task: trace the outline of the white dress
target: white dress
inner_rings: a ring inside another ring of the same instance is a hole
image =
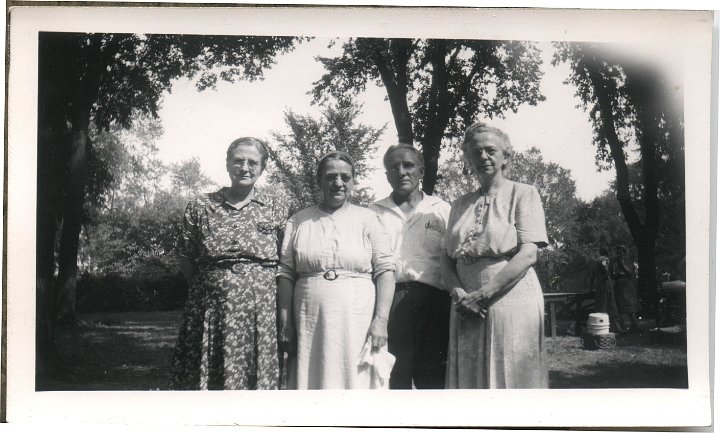
[[[289,389],[370,389],[369,376],[358,372],[358,362],[367,337],[373,314],[376,296],[374,280],[381,273],[395,270],[388,238],[376,214],[367,209],[347,203],[332,214],[324,213],[315,206],[304,209],[292,216],[286,225],[278,276],[294,280],[293,310],[297,336],[297,350],[289,365],[288,385]]]
[[[447,388],[546,388],[549,383],[544,359],[544,302],[540,284],[532,266],[517,284],[489,307],[486,318],[477,317],[462,319],[455,311],[451,311],[446,384]],[[485,195],[480,191],[469,193],[456,200],[452,206],[445,241],[448,256],[456,260],[456,271],[463,287],[468,293],[486,288],[488,284],[503,268],[523,243],[535,243],[541,247],[547,245],[544,212],[539,194],[533,186],[507,181],[492,195]]]

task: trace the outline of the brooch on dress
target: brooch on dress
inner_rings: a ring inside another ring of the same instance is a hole
[[[266,235],[272,234],[275,230],[275,226],[271,223],[269,222],[265,222],[259,221],[261,222],[257,222],[256,227],[259,232]]]

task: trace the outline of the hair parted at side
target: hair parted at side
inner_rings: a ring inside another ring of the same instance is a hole
[[[339,151],[331,151],[320,158],[317,165],[316,176],[316,180],[319,184],[319,182],[323,173],[325,169],[326,164],[331,160],[339,160],[343,161],[347,163],[351,166],[351,172],[354,179],[356,175],[356,166],[354,161],[347,152]]]
[[[466,154],[467,145],[475,135],[482,133],[490,133],[494,135],[498,138],[504,154],[508,161],[512,158],[513,150],[508,135],[498,128],[491,126],[484,122],[476,122],[466,129],[461,147],[462,152]],[[502,168],[505,169],[508,164],[504,164]]]
[[[421,151],[412,145],[407,143],[397,143],[399,144],[392,145],[388,148],[383,157],[383,165],[386,170],[388,169],[389,160],[392,153],[399,150],[408,150],[414,153],[417,165],[421,168],[424,168],[424,159]]]
[[[245,145],[250,146],[255,146],[261,155],[261,159],[260,163],[263,170],[265,169],[266,165],[269,155],[266,144],[262,140],[252,137],[241,137],[234,140],[229,146],[227,150],[226,157],[226,161],[229,161],[233,153],[237,147]]]

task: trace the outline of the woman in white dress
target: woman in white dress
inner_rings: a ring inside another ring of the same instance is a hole
[[[358,363],[364,345],[370,338],[373,350],[379,350],[387,342],[387,319],[394,292],[394,263],[388,238],[375,212],[349,203],[354,184],[355,164],[345,152],[330,152],[318,162],[317,179],[322,191],[322,201],[317,205],[302,210],[291,217],[286,226],[278,272],[279,340],[280,350],[290,353],[288,389],[369,389],[371,385],[368,374],[359,374]]]

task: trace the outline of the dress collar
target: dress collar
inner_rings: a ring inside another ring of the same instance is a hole
[[[343,204],[342,206],[337,209],[332,213],[327,212],[321,209],[319,202],[316,206],[315,206],[319,214],[328,216],[333,217],[340,214],[345,212],[346,210],[350,208],[351,204],[350,202],[346,200]]]
[[[224,187],[219,190],[208,194],[208,199],[209,203],[213,209],[220,207],[224,205],[234,208],[227,200],[225,196],[224,192],[230,188]],[[267,194],[264,190],[254,187],[252,192],[252,196],[248,202],[254,202],[262,206],[265,206],[268,200]]]

